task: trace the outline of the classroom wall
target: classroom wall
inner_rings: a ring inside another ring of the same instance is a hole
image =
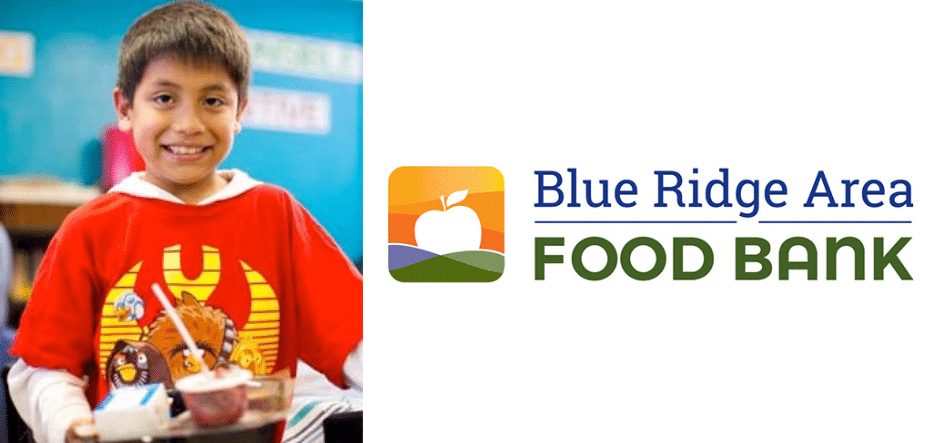
[[[0,74],[0,176],[41,175],[91,185],[98,180],[101,170],[100,132],[115,121],[112,100],[120,38],[136,17],[163,2],[157,1],[119,2],[115,1],[75,2],[56,0],[44,2],[41,11],[31,1],[3,1],[0,31],[27,32],[35,37],[35,69],[28,78]],[[330,125],[326,132],[294,132],[246,126],[237,138],[232,153],[220,168],[241,168],[257,179],[286,187],[314,214],[354,261],[362,261],[362,80],[276,72],[256,69],[250,87],[306,93],[330,102]],[[247,30],[262,31],[349,44],[362,49],[362,2],[346,0],[288,2],[279,0],[257,2],[218,0],[213,3],[228,11]]]

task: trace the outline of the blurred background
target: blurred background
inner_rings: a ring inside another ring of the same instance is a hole
[[[79,2],[51,0],[38,9],[32,1],[4,0],[0,17],[0,224],[0,292],[0,318],[6,319],[0,357],[5,360],[9,337],[18,323],[18,313],[29,296],[31,279],[51,236],[66,214],[142,166],[128,135],[116,130],[112,98],[120,39],[134,20],[163,1],[111,1]],[[250,87],[250,105],[230,157],[219,167],[242,169],[256,179],[285,187],[309,209],[362,270],[362,2],[347,0],[237,2],[220,0],[211,2],[230,13],[246,30],[253,55],[253,78]]]

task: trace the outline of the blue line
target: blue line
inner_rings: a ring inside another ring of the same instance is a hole
[[[539,220],[534,223],[543,224],[733,224],[738,222],[736,221],[695,220],[611,220],[607,221],[589,220]]]
[[[599,220],[537,220],[535,224],[736,224],[738,221],[716,220],[607,220],[603,221]],[[909,224],[913,221],[905,220],[761,220],[757,223],[764,224]]]
[[[908,220],[776,220],[766,221],[762,220],[757,223],[766,224],[908,224],[912,222]]]
[[[150,385],[148,385],[148,389],[146,390],[146,394],[142,399],[139,404],[144,407],[149,400],[154,394],[158,387],[158,385],[154,384]]]

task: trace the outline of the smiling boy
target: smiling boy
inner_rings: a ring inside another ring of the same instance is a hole
[[[240,121],[245,110],[246,98],[240,99],[233,81],[222,66],[212,66],[205,61],[191,63],[180,60],[175,54],[167,53],[154,58],[149,62],[133,97],[129,100],[119,88],[114,91],[114,99],[119,118],[119,125],[122,130],[133,133],[136,146],[146,165],[142,178],[188,203],[196,203],[222,189],[227,183],[217,171],[217,166],[230,152],[235,134],[240,131]]]
[[[246,106],[249,77],[249,51],[243,32],[227,14],[204,3],[185,1],[153,9],[133,24],[121,43],[118,81],[113,97],[120,128],[130,132],[147,167],[113,187],[109,192],[70,214],[54,237],[37,274],[32,294],[10,353],[20,358],[9,374],[11,398],[38,441],[77,441],[79,431],[94,433],[91,409],[113,388],[149,382],[171,383],[199,369],[192,356],[176,352],[184,347],[150,289],[153,282],[168,290],[208,365],[226,361],[248,367],[258,375],[287,370],[294,376],[298,360],[305,361],[338,386],[362,389],[362,281],[359,273],[320,225],[290,194],[278,187],[256,181],[241,171],[216,169],[231,151]],[[168,368],[158,373],[148,371],[155,367]]]

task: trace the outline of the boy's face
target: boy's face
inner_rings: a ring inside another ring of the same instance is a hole
[[[236,88],[226,69],[219,65],[186,64],[170,53],[153,59],[147,66],[132,98],[125,97],[118,89],[113,93],[121,130],[132,132],[136,147],[146,163],[145,179],[173,193],[213,193],[217,185],[216,168],[231,150],[235,134],[239,131],[245,103],[238,99]]]

